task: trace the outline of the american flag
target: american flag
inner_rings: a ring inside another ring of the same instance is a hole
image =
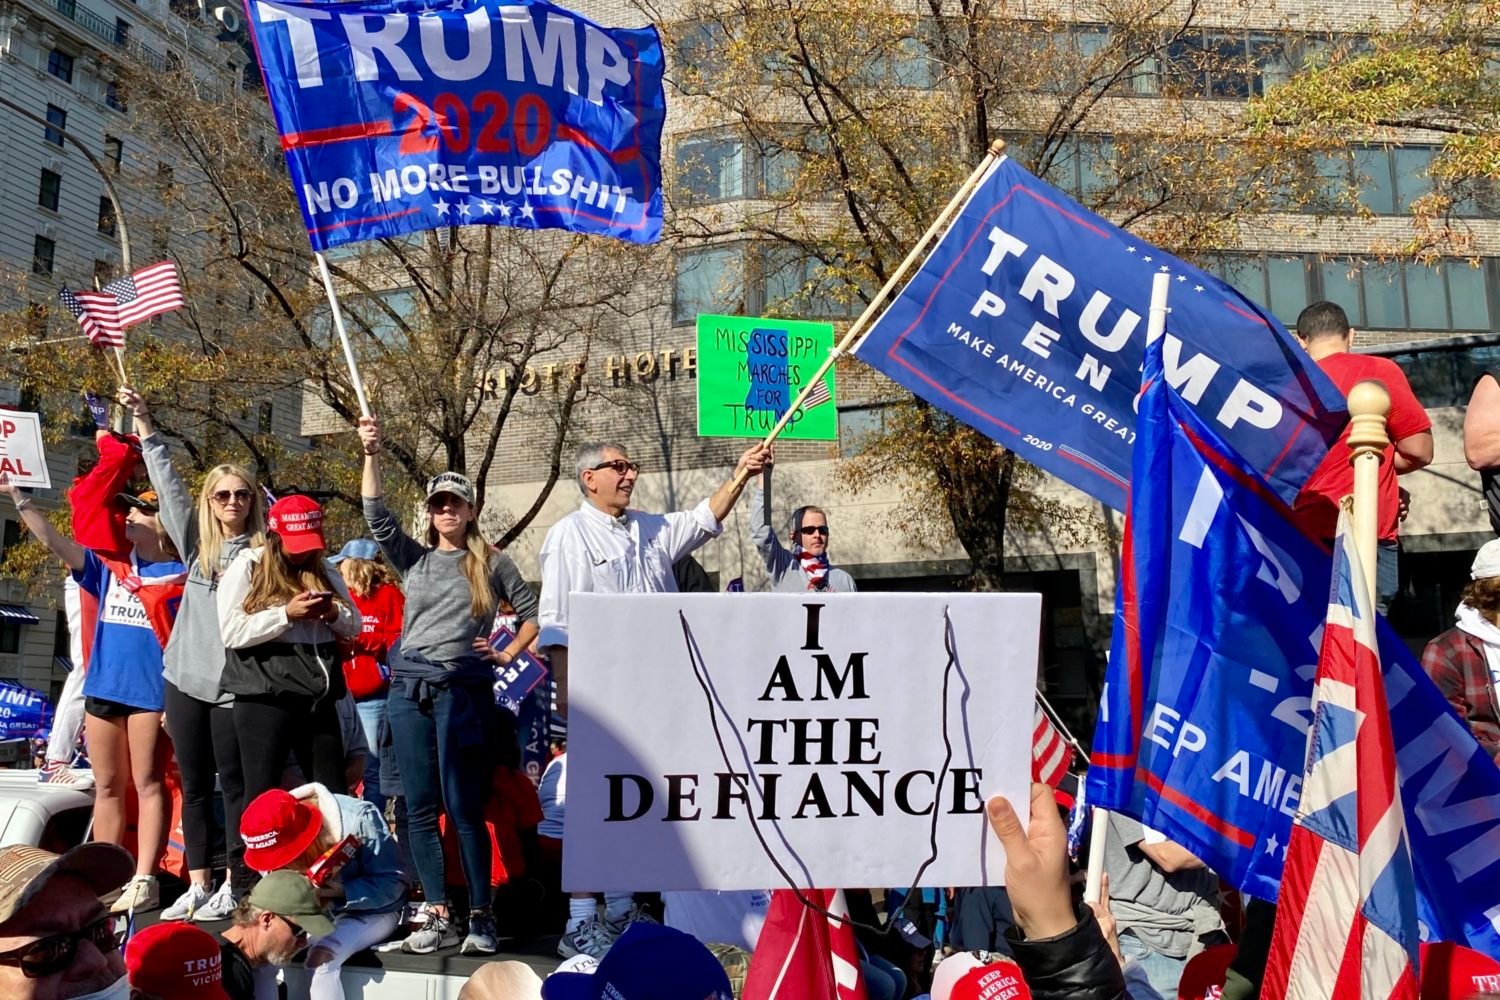
[[[1035,717],[1032,750],[1032,780],[1043,782],[1056,789],[1070,770],[1074,757],[1074,747],[1063,735],[1039,704],[1035,706]]]
[[[108,283],[98,292],[75,292],[65,288],[58,294],[62,303],[75,317],[92,342],[96,345],[119,348],[124,346],[124,328],[182,307],[185,303],[175,263],[167,261],[141,269],[133,274]]]
[[[1327,618],[1315,681],[1304,784],[1285,857],[1279,906],[1261,995],[1271,997],[1343,1000],[1417,1000],[1419,941],[1413,870],[1396,770],[1390,719],[1370,597],[1362,581],[1347,512],[1340,513]]]
[[[105,317],[113,315],[116,305],[113,295],[100,292],[75,292],[64,286],[59,293],[59,298],[64,307],[70,311],[92,343],[98,346],[120,348],[124,347],[124,331],[117,324],[111,325]]]
[[[832,397],[825,378],[819,378],[814,385],[802,404],[802,410],[808,410],[832,401]]]

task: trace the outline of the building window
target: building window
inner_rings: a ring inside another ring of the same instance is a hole
[[[110,236],[115,236],[117,232],[117,222],[113,204],[107,196],[101,196],[99,200],[97,228],[100,233]]]
[[[272,429],[274,414],[274,407],[272,401],[263,401],[258,405],[257,420],[257,430],[262,433],[269,433]]]
[[[840,456],[846,458],[856,456],[866,448],[872,440],[884,433],[889,404],[875,404],[863,406],[840,407],[838,414],[838,444]]]
[[[1429,409],[1463,407],[1467,404],[1476,380],[1488,370],[1500,363],[1500,344],[1465,344],[1448,347],[1420,349],[1395,353],[1375,352],[1395,362],[1407,376],[1415,396]]]
[[[0,621],[0,653],[11,654],[19,653],[20,648],[20,631],[21,627],[19,623],[11,620]]]
[[[125,46],[129,38],[130,30],[130,24],[123,19],[117,18],[115,24],[114,40],[116,45]]]
[[[53,273],[56,245],[54,240],[38,234],[34,240],[34,245],[32,267],[32,273],[49,276]]]
[[[21,540],[21,522],[17,520],[4,520],[3,525],[3,533],[0,533],[0,560],[14,546],[19,544]]]
[[[1299,256],[1224,255],[1216,258],[1208,269],[1257,304],[1271,312],[1289,329],[1294,325],[1298,315],[1309,304],[1306,262]]]
[[[719,134],[685,137],[678,140],[676,151],[676,162],[678,173],[678,191],[683,192],[686,204],[699,204],[745,197],[745,145],[737,136]]]
[[[93,267],[93,275],[96,287],[101,287],[112,279],[113,267],[109,260],[100,259],[95,259]]]
[[[174,182],[174,172],[171,166],[163,162],[158,162],[156,174],[156,184],[159,194],[164,194],[172,189]]]
[[[745,297],[742,250],[738,247],[718,247],[681,253],[677,256],[674,290],[673,318],[675,324],[692,324],[699,314],[740,314],[744,312]]]
[[[106,85],[105,104],[112,109],[123,113],[128,110],[123,87],[118,82],[110,82]]]
[[[64,142],[62,130],[66,128],[67,114],[65,110],[55,105],[47,104],[46,117],[49,126],[44,129],[44,141],[50,144],[61,147]]]
[[[44,168],[41,172],[38,199],[39,206],[54,212],[58,210],[60,200],[61,174]]]
[[[790,246],[767,246],[761,250],[761,310],[779,315],[812,318],[832,318],[849,317],[857,314],[861,304],[845,281],[829,275],[826,265],[813,256],[805,254]]]
[[[1486,287],[1486,269],[1495,267],[1491,260],[1476,269],[1464,261],[1446,261],[1430,266],[1413,263],[1349,260],[1322,261],[1316,270],[1322,297],[1343,306],[1355,328],[1436,331],[1490,331],[1493,317]]]
[[[54,47],[48,54],[47,72],[67,83],[73,83],[74,56]]]
[[[106,135],[104,142],[105,159],[113,163],[114,172],[118,172],[121,168],[123,159],[123,143],[121,139],[114,136]]]

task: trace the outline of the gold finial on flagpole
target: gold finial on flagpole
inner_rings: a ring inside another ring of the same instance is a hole
[[[1348,396],[1348,410],[1351,416],[1348,442],[1354,474],[1353,513],[1352,520],[1356,544],[1372,607],[1377,593],[1377,556],[1379,521],[1379,481],[1380,465],[1390,444],[1386,423],[1390,407],[1390,395],[1379,381],[1366,380],[1355,384]]]

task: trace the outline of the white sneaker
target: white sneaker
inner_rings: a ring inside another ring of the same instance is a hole
[[[86,790],[94,787],[95,780],[91,771],[84,769],[74,769],[65,765],[49,763],[38,770],[38,784],[47,784],[68,786]]]
[[[121,914],[129,912],[148,912],[160,908],[160,893],[157,879],[153,876],[136,876],[128,882],[110,908],[110,914]]]
[[[199,907],[191,919],[197,922],[210,922],[228,919],[238,906],[240,900],[235,892],[230,880],[226,878],[220,888]]]
[[[580,926],[564,934],[559,941],[558,950],[559,956],[566,959],[582,954],[601,961],[615,940],[597,915],[590,915]]]
[[[193,920],[195,913],[212,897],[208,887],[197,883],[191,883],[186,891],[179,896],[176,901],[161,912],[161,920],[167,921]]]

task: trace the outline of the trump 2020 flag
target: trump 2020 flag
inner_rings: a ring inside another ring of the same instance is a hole
[[[1262,991],[1269,997],[1369,1000],[1416,1000],[1418,993],[1418,936],[1412,863],[1407,839],[1385,690],[1376,643],[1375,614],[1368,586],[1364,584],[1347,512],[1340,511],[1327,618],[1313,692],[1306,769],[1283,874],[1281,894]]]
[[[1285,500],[1291,501],[1348,420],[1343,397],[1271,314],[1220,280],[1112,225],[1004,157],[991,167],[931,254],[856,350],[861,358],[905,387],[1089,495],[1123,511],[1136,428],[1134,400],[1139,389],[1152,277],[1164,273],[1172,279],[1163,356],[1167,380]]]
[[[250,27],[294,187],[314,250],[444,226],[490,224],[529,228],[559,228],[644,243],[657,240],[661,228],[660,135],[665,111],[662,46],[655,28],[610,29],[544,0],[505,4],[492,0],[274,0],[248,0]]]
[[[1161,377],[1160,348],[1148,351],[1112,647],[1085,787],[1090,804],[1130,815],[1188,849],[1238,889],[1265,900],[1277,899],[1294,817],[1302,795],[1315,676],[1327,611],[1333,560],[1327,551],[1299,533],[1284,506]],[[1417,915],[1425,939],[1456,941],[1500,960],[1500,771],[1388,624],[1377,618],[1375,626],[1405,822],[1415,876]]]

